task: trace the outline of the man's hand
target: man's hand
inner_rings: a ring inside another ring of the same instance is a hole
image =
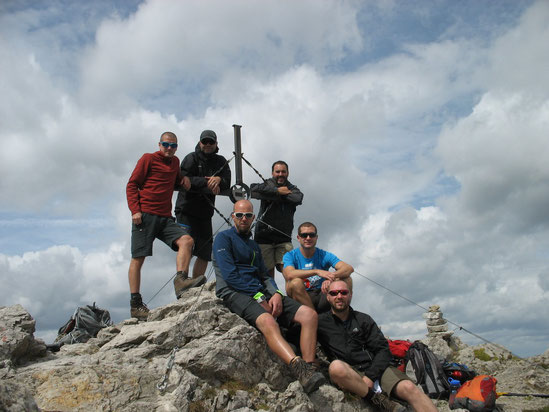
[[[270,304],[270,303],[265,300],[259,304],[270,314],[272,314],[272,308]]]
[[[184,187],[184,189],[188,191],[191,187],[191,183],[189,178],[186,176],[184,176],[181,180],[180,184]]]
[[[329,289],[329,287],[332,282],[333,281],[328,280],[324,280],[321,286],[321,291],[323,294],[327,294]]]
[[[274,318],[277,318],[282,312],[283,307],[282,302],[282,297],[279,293],[275,293],[271,298],[269,301],[269,305],[273,308],[271,313]]]
[[[287,195],[292,193],[292,191],[286,186],[281,186],[277,188],[279,195]]]
[[[207,181],[207,187],[216,195],[218,195],[220,191],[219,185],[221,181],[221,177],[217,176],[212,176],[214,177],[205,177]]]
[[[336,279],[333,272],[317,269],[319,270],[315,270],[316,274],[321,277],[328,280],[332,281],[336,280]]]
[[[142,213],[140,212],[138,212],[132,215],[132,220],[133,224],[138,225],[140,225],[142,222]]]

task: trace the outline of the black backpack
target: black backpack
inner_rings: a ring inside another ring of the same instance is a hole
[[[93,306],[89,305],[77,308],[71,318],[59,329],[58,334],[53,345],[47,345],[53,349],[57,349],[64,344],[85,343],[91,338],[96,336],[100,329],[114,324],[111,320],[109,311],[96,307],[94,302]]]
[[[441,361],[438,358],[426,345],[419,341],[415,341],[410,347],[406,355],[406,374],[419,385],[427,396],[434,399],[449,399],[450,387],[443,369]]]

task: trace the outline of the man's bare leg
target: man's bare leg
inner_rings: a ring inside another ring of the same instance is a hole
[[[294,279],[286,283],[286,292],[291,298],[308,307],[314,310],[315,309],[311,299],[306,290],[302,279]]]
[[[367,394],[370,389],[370,387],[366,381],[355,371],[347,363],[340,360],[334,360],[329,367],[329,374],[332,381],[340,388],[356,394],[362,398]]]
[[[193,268],[193,272],[192,277],[195,278],[199,277],[205,274],[207,268],[208,262],[208,261],[202,259],[197,257],[197,258],[194,263]]]
[[[293,320],[301,325],[300,346],[302,357],[306,362],[313,362],[316,357],[317,331],[318,317],[316,311],[304,305],[299,308]]]
[[[393,390],[394,395],[403,400],[407,402],[412,406],[415,411],[435,412],[438,410],[433,403],[412,381],[406,380],[402,380],[397,384]]]
[[[262,313],[256,320],[256,325],[264,336],[269,347],[285,364],[290,364],[290,361],[296,357],[295,353],[282,335],[278,324],[272,315],[268,313]]]
[[[141,269],[145,260],[145,257],[139,257],[137,258],[131,258],[128,274],[128,277],[130,289],[130,293],[139,293],[140,289]]]
[[[187,235],[179,237],[175,242],[178,248],[176,259],[176,267],[178,272],[184,272],[188,273],[189,269],[192,252],[192,249],[194,242],[191,236]]]

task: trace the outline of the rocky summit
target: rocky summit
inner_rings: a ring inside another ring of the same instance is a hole
[[[85,343],[65,345],[57,353],[47,352],[45,343],[34,338],[35,322],[23,306],[0,307],[0,411],[200,411],[364,411],[373,410],[356,398],[328,384],[308,396],[287,368],[268,348],[259,332],[225,308],[215,296],[210,282],[203,287],[189,290],[177,302],[152,310],[146,323],[131,319],[101,330],[96,337]],[[498,379],[498,392],[549,393],[549,352],[526,359],[515,358],[504,348],[491,345],[467,346],[454,337],[431,333],[424,341],[438,355],[467,365],[478,372],[492,374]],[[502,396],[497,400],[498,409],[507,411],[547,410],[549,402],[547,398]],[[446,402],[436,401],[440,411],[449,410]]]

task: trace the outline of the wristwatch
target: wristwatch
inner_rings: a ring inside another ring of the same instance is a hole
[[[264,294],[260,292],[259,292],[254,295],[254,299],[260,304],[265,301],[266,301],[266,298]]]

